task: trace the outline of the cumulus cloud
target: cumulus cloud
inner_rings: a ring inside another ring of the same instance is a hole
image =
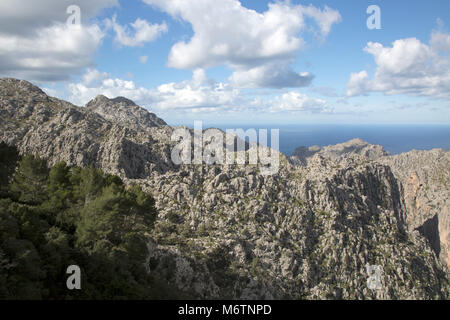
[[[450,51],[450,35],[440,32],[433,32],[430,41],[428,45],[415,38],[400,39],[393,42],[391,47],[385,47],[379,43],[369,42],[363,50],[373,56],[377,67],[374,77],[370,78],[368,72],[364,70],[358,73],[351,73],[349,81],[347,85],[347,96],[354,96],[366,94],[370,92],[381,92],[387,94],[406,94],[416,96],[429,96],[427,97],[450,99],[450,61],[448,55],[444,55]]]
[[[289,1],[270,3],[267,11],[260,13],[242,6],[238,0],[207,1],[201,0],[184,1],[172,0],[142,0],[145,2],[168,13],[174,18],[183,20],[191,24],[194,32],[192,37],[188,42],[183,41],[176,43],[171,49],[168,61],[170,67],[185,69],[205,68],[225,64],[236,70],[231,79],[234,84],[243,87],[299,87],[309,84],[309,77],[305,77],[294,72],[289,66],[298,51],[305,47],[305,42],[300,36],[300,32],[309,30],[314,26],[317,33],[323,36],[327,35],[333,25],[341,20],[339,12],[328,7],[321,9],[311,6],[293,5]],[[271,73],[277,64],[282,66],[275,77]],[[307,20],[315,22],[307,27]]]
[[[102,0],[96,1],[80,0],[76,1],[68,0],[45,0],[39,1],[39,5],[33,5],[27,0],[1,0],[0,5],[0,75],[22,78],[37,81],[57,81],[69,79],[73,74],[93,65],[93,56],[101,43],[104,33],[97,25],[88,23],[88,19],[98,14],[101,9],[112,6],[117,5],[117,0]],[[75,2],[80,7],[83,24],[79,25],[67,25],[67,8]]]
[[[78,5],[81,10],[81,17],[84,22],[91,18],[96,16],[102,9],[118,5],[118,0],[39,0],[37,5],[29,0],[0,0],[0,32],[15,35],[28,36],[45,27],[49,27],[56,22],[65,22],[68,17],[66,10],[71,5]]]
[[[156,107],[163,110],[178,108],[187,109],[206,109],[211,110],[219,108],[224,109],[232,109],[237,106],[239,101],[241,101],[240,91],[227,84],[216,81],[208,78],[203,69],[196,69],[193,74],[192,80],[183,81],[179,83],[169,83],[158,86],[157,90],[157,99]]]
[[[297,91],[290,91],[274,98],[274,99],[269,100],[267,104],[269,112],[277,113],[292,112],[299,112],[322,113],[328,113],[332,111],[328,104],[325,100],[310,97],[305,94],[301,93]]]
[[[349,83],[348,81],[347,88],[347,96],[357,96],[363,94],[364,94],[368,91],[370,91],[369,86],[369,77],[368,72],[364,70],[358,73],[351,73]]]
[[[268,88],[302,87],[310,85],[314,77],[313,75],[307,72],[297,73],[291,70],[288,65],[279,65],[279,63],[271,63],[249,69],[239,69],[233,73],[229,79],[232,84],[237,87],[258,88]]]
[[[153,102],[151,91],[141,87],[137,87],[133,81],[129,80],[125,80],[117,78],[113,78],[107,73],[100,72],[95,69],[88,69],[82,77],[81,81],[77,83],[71,83],[68,85],[69,93],[68,99],[73,103],[79,105],[84,105],[96,96],[102,94],[110,98],[113,98],[119,96],[124,96],[139,103],[143,103]]]
[[[71,75],[80,71],[80,69],[93,65],[92,56],[96,51],[104,35],[98,26],[94,25],[88,26],[67,25],[64,23],[58,23],[38,30],[34,36],[19,36],[0,33],[0,74],[32,80],[43,81],[52,81],[65,80],[69,79]]]
[[[84,105],[96,96],[102,94],[110,98],[121,96],[129,98],[141,105],[157,112],[165,112],[173,110],[196,112],[215,112],[219,110],[226,112],[249,110],[266,113],[303,112],[330,112],[330,108],[325,100],[310,97],[296,91],[291,91],[278,96],[263,99],[249,96],[229,84],[216,81],[207,77],[204,69],[196,69],[193,73],[192,79],[179,82],[174,82],[160,85],[156,88],[146,88],[137,86],[133,81],[115,78],[106,73],[102,73],[95,69],[89,69],[83,76],[80,82],[69,84],[69,101],[79,105]]]
[[[114,15],[112,19],[106,19],[106,26],[114,30],[116,34],[115,41],[121,45],[133,47],[138,46],[143,46],[146,42],[151,42],[158,38],[162,33],[166,33],[168,30],[167,23],[157,24],[153,24],[143,19],[138,18],[135,22],[130,24],[130,27],[120,25],[116,20],[116,15]],[[134,29],[134,35],[130,35],[133,33],[130,29]]]
[[[136,86],[134,82],[112,77],[106,73],[102,73],[94,69],[89,69],[82,78],[81,82],[68,85],[70,93],[69,100],[74,103],[80,105],[84,105],[98,94],[102,94],[110,98],[119,96],[123,96],[131,99],[137,103],[144,106],[149,106],[153,109],[163,111],[175,109],[187,109],[195,111],[232,108],[237,105],[240,98],[240,92],[227,84],[220,83],[208,78],[202,69],[195,70],[192,79],[176,83],[167,83],[151,89]]]
[[[341,21],[341,17],[338,11],[332,9],[327,6],[322,10],[316,7],[310,5],[308,6],[297,6],[299,11],[303,11],[303,14],[307,17],[313,18],[320,28],[319,28],[321,35],[327,35],[331,30],[332,25],[336,23]]]

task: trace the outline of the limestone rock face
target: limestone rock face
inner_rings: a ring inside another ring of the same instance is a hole
[[[407,213],[407,225],[410,230],[418,230],[429,242],[435,252],[448,267],[450,267],[450,156],[450,152],[439,149],[435,149],[430,151],[419,151],[415,150],[407,153],[383,158],[380,161],[390,166],[403,187],[403,195]]]
[[[53,163],[63,160],[72,165],[94,165],[109,173],[120,175],[126,183],[137,183],[154,195],[159,216],[148,242],[148,270],[152,275],[172,284],[191,298],[267,299],[449,299],[448,253],[449,249],[449,152],[438,150],[408,153],[391,157],[381,146],[374,146],[357,139],[343,144],[321,148],[301,148],[290,159],[280,153],[280,169],[275,175],[263,175],[259,165],[174,165],[170,158],[175,142],[170,140],[174,128],[126,98],[109,99],[100,95],[82,108],[49,96],[28,82],[11,79],[0,79],[0,140],[17,146],[22,153],[29,152],[38,154]],[[379,267],[375,287],[369,285],[375,276],[368,271],[374,265]]]
[[[158,127],[167,125],[163,120],[159,118],[154,114],[138,106],[132,101],[123,97],[118,97],[113,99],[109,99],[105,96],[99,95],[86,105],[86,109],[98,114],[107,120],[120,124],[133,129],[145,129],[153,127]]]

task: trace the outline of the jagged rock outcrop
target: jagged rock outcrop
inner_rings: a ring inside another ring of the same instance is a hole
[[[450,152],[439,149],[427,151],[414,151],[392,156],[381,146],[372,145],[359,139],[354,139],[341,144],[321,148],[316,146],[310,147],[299,147],[289,159],[293,164],[305,166],[312,157],[317,154],[325,158],[337,161],[351,157],[361,157],[388,165],[392,170],[401,187],[402,202],[404,201],[407,214],[405,222],[409,230],[418,230],[429,242],[434,251],[449,268],[450,265]]]
[[[309,158],[316,154],[322,155],[324,157],[336,160],[351,156],[359,155],[367,158],[373,160],[390,154],[381,146],[377,145],[372,145],[358,138],[356,138],[347,142],[335,145],[324,147],[315,146],[309,147],[300,147],[296,149],[290,159],[293,163],[301,165],[306,165]]]
[[[83,166],[94,164],[108,172],[131,178],[140,178],[147,177],[152,170],[163,171],[172,166],[168,152],[167,141],[170,137],[172,130],[164,121],[124,98],[109,99],[103,96],[98,97],[92,101],[85,107],[78,107],[58,99],[49,97],[38,88],[25,81],[19,81],[12,79],[0,79],[0,116],[1,124],[0,139],[12,145],[16,145],[22,153],[38,154],[49,160],[51,164],[60,161],[65,161],[69,164]]]
[[[144,130],[148,128],[164,126],[168,125],[154,114],[138,106],[132,101],[123,97],[118,97],[113,99],[109,99],[103,95],[99,95],[86,105],[86,109],[102,116],[103,118],[112,122],[120,124],[132,129],[139,129]]]
[[[171,141],[172,128],[156,117],[125,98],[109,99],[101,95],[82,108],[48,96],[28,82],[11,79],[0,79],[0,140],[18,146],[21,152],[37,153],[52,163],[63,160],[70,164],[83,165],[94,164],[107,172],[120,175],[126,183],[138,183],[155,196],[159,218],[149,238],[148,271],[154,275],[174,285],[188,297],[196,298],[267,299],[277,298],[348,299],[449,299],[449,275],[447,267],[437,257],[448,251],[448,176],[449,169],[448,152],[436,151],[408,155],[390,156],[379,146],[372,146],[360,140],[320,149],[300,149],[289,159],[281,154],[279,171],[272,175],[263,175],[259,166],[251,165],[174,165],[171,160],[171,152],[175,142]],[[369,275],[367,269],[372,264],[382,268],[377,289],[368,286]],[[439,233],[434,235],[437,222]],[[425,185],[432,191],[425,193]],[[417,177],[410,178],[413,170]]]

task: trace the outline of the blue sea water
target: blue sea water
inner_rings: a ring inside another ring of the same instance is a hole
[[[321,124],[317,125],[307,124],[309,125],[269,126],[247,127],[238,126],[234,128],[241,128],[245,130],[250,128],[261,129],[280,129],[280,151],[287,155],[291,155],[298,146],[310,146],[317,145],[321,147],[341,143],[355,138],[359,138],[369,143],[382,145],[390,154],[397,154],[410,151],[414,149],[419,150],[430,150],[436,148],[442,148],[446,150],[450,150],[450,125],[325,125]],[[231,125],[226,128],[233,128]]]

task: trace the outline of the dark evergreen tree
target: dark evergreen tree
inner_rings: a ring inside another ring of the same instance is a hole
[[[0,142],[0,197],[4,197],[8,195],[7,193],[8,189],[7,187],[10,179],[15,170],[19,160],[19,154],[16,148],[8,146],[5,142]]]
[[[46,161],[36,156],[30,155],[26,155],[20,162],[18,170],[14,176],[14,180],[11,186],[11,190],[20,202],[32,205],[39,204],[46,200],[48,180],[48,170]]]

